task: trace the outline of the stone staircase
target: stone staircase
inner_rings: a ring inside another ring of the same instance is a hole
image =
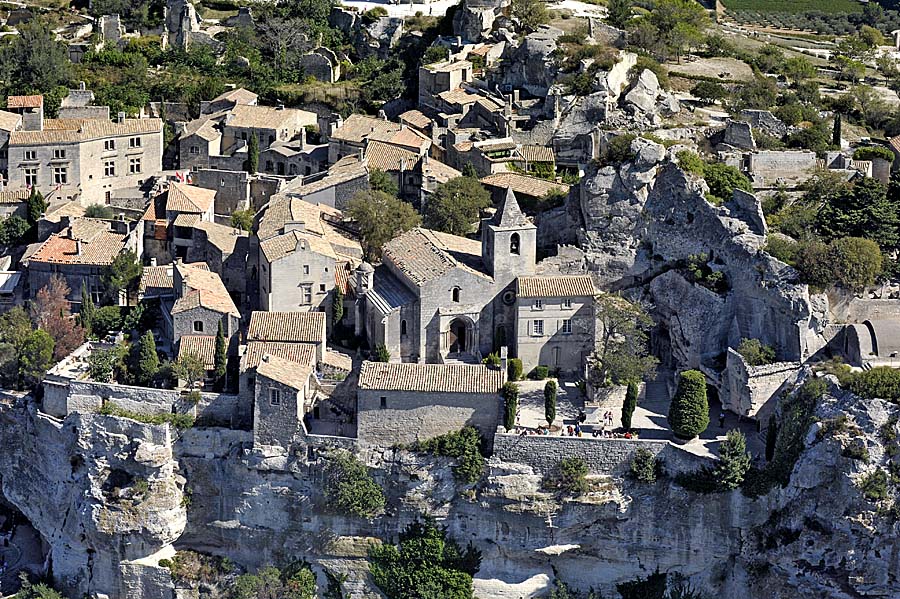
[[[669,399],[668,389],[666,383],[661,381],[652,381],[645,384],[645,389],[644,402],[651,403],[666,403]]]

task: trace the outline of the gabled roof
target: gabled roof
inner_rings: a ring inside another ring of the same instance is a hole
[[[405,122],[412,126],[423,130],[426,129],[432,125],[432,120],[419,110],[415,109],[412,109],[399,115],[400,122]]]
[[[459,267],[479,275],[488,277],[481,269],[481,244],[473,240],[423,228],[415,228],[402,234],[383,246],[383,256],[401,271],[414,285],[419,286],[442,276],[454,268]]]
[[[22,118],[19,114],[6,111],[0,109],[0,130],[11,132],[18,128],[21,124]]]
[[[317,119],[316,115],[310,112],[291,108],[238,104],[229,111],[231,117],[226,119],[226,127],[277,129],[301,126],[315,123]]]
[[[269,354],[300,364],[314,366],[316,362],[316,344],[310,343],[274,342],[270,341],[248,341],[245,352],[241,359],[240,368],[241,372],[258,367],[264,355]]]
[[[356,143],[360,143],[365,139],[375,134],[382,135],[388,135],[400,131],[400,125],[396,123],[382,119],[359,114],[351,114],[346,121],[329,136],[332,139]]]
[[[208,335],[184,335],[179,339],[178,358],[187,355],[193,355],[200,359],[208,370],[213,370],[215,367],[215,347],[216,337]]]
[[[30,145],[54,143],[76,143],[86,141],[120,136],[158,133],[162,133],[162,120],[157,118],[145,118],[141,119],[126,119],[122,122],[105,119],[44,119],[44,130],[38,131],[13,131],[10,135],[10,145]]]
[[[369,140],[366,145],[365,152],[365,156],[369,167],[378,169],[386,172],[390,171],[411,170],[415,168],[422,157],[417,153],[397,146],[382,142],[373,140]]]
[[[370,142],[374,140],[400,147],[419,151],[430,146],[432,142],[430,138],[413,128],[401,125],[400,130],[388,133],[377,132],[367,137]]]
[[[260,247],[267,261],[271,263],[293,253],[299,249],[312,251],[336,260],[337,256],[330,244],[322,238],[296,230],[292,230],[284,234],[269,238],[259,243]]]
[[[138,289],[139,293],[143,294],[150,290],[165,290],[174,291],[173,265],[165,265],[163,266],[147,266],[143,267]]]
[[[59,264],[77,264],[103,266],[111,264],[117,255],[123,250],[127,236],[110,231],[106,222],[93,219],[78,218],[72,221],[72,224],[61,232],[51,235],[29,258],[29,262],[39,262]]]
[[[257,375],[265,377],[293,388],[299,392],[304,389],[313,373],[313,367],[306,365],[302,365],[292,361],[284,359],[274,355],[265,354],[257,367]]]
[[[182,295],[174,303],[171,313],[176,314],[200,307],[224,314],[228,314],[240,317],[239,312],[218,274],[195,266],[181,263],[174,265],[178,270],[182,283]]]
[[[516,295],[521,298],[564,297],[591,297],[597,293],[592,278],[588,275],[555,275],[553,276],[523,276],[516,279],[517,290]]]
[[[254,311],[251,315],[247,333],[247,340],[274,341],[301,343],[322,343],[325,338],[326,316],[324,312],[270,312]]]
[[[491,225],[500,228],[519,228],[525,226],[533,226],[521,210],[516,199],[515,194],[511,188],[507,188],[507,192],[502,204],[495,214],[491,221]]]
[[[214,103],[222,101],[230,101],[240,105],[250,105],[255,104],[258,100],[258,94],[241,87],[224,92],[212,100],[211,103]]]
[[[216,191],[178,182],[170,182],[168,190],[164,192],[166,194],[165,209],[169,212],[198,213],[201,214],[208,212],[214,203]]]
[[[540,198],[555,190],[567,194],[570,188],[567,184],[554,182],[518,173],[510,172],[501,172],[488,175],[479,180],[484,185],[504,189],[510,189],[515,193],[519,193],[533,197]]]
[[[230,255],[233,253],[238,240],[248,237],[248,233],[237,228],[209,221],[201,221],[192,226],[196,229],[199,229],[205,232],[208,243],[212,244],[226,255]]]
[[[18,96],[7,96],[7,108],[38,108],[43,106],[43,95],[20,95]]]
[[[454,364],[383,363],[366,361],[362,363],[358,385],[359,389],[382,391],[396,391],[493,394],[498,392],[505,381],[504,373],[498,368],[494,368],[483,365]]]

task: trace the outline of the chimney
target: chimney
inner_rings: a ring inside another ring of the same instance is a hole
[[[297,221],[287,221],[284,226],[284,233],[289,233],[287,232],[294,231],[305,232],[305,221],[299,220]]]
[[[378,113],[378,118],[381,120],[386,121],[388,120],[386,114],[386,113],[382,108]]]
[[[86,90],[86,84],[84,81],[80,81],[79,84],[79,90],[84,91]]]
[[[276,110],[282,111],[285,110],[285,105],[283,104],[278,104],[276,108]]]
[[[81,256],[82,254],[82,240],[80,239],[76,239],[76,255]]]
[[[117,115],[117,122],[121,124],[122,123],[124,123],[126,115],[126,114],[127,113],[119,111]]]
[[[503,345],[500,349],[500,366],[501,372],[504,376],[505,380],[505,375],[508,371],[508,347]]]
[[[150,266],[153,267],[157,266],[157,260],[155,257],[151,257],[150,260]]]

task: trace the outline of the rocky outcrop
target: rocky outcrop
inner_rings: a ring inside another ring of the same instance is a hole
[[[508,44],[505,49],[502,58],[504,66],[500,83],[513,89],[523,89],[535,97],[545,97],[557,78],[557,71],[550,56],[557,48],[556,38],[564,34],[562,30],[548,26],[541,26],[538,30],[526,36],[518,46]]]
[[[827,322],[827,306],[812,298],[793,270],[760,250],[765,242],[764,220],[754,196],[739,195],[720,208],[706,201],[706,183],[690,177],[669,161],[652,162],[665,154],[663,147],[638,137],[631,148],[638,158],[619,167],[599,167],[588,173],[581,185],[580,205],[585,228],[580,242],[589,262],[606,288],[645,288],[668,332],[678,367],[698,367],[702,362],[718,361],[724,365],[725,349],[740,342],[741,337],[757,338],[778,349],[780,359],[799,360],[809,356],[825,344],[821,335]],[[674,273],[654,285],[653,280],[699,254],[706,254],[710,270],[723,272],[730,289],[713,302],[700,300],[711,292],[706,289],[690,291],[697,283],[680,282]],[[699,301],[712,311],[683,309],[690,301]]]
[[[153,426],[111,416],[73,414],[61,421],[37,412],[33,405],[21,404],[0,410],[0,476],[3,496],[20,510],[41,534],[49,550],[48,562],[59,585],[73,596],[100,593],[113,597],[138,597],[129,591],[120,568],[124,562],[140,560],[170,545],[183,533],[187,514],[182,504],[182,479],[172,452],[172,440],[167,426]],[[158,595],[160,588],[145,588],[147,598]],[[140,564],[132,564],[132,571],[141,569]],[[172,587],[167,578],[162,584]]]

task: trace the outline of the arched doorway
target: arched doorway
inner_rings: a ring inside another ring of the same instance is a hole
[[[469,339],[467,323],[463,320],[458,318],[451,321],[449,329],[449,353],[454,354],[464,353],[468,351],[471,340]]]

